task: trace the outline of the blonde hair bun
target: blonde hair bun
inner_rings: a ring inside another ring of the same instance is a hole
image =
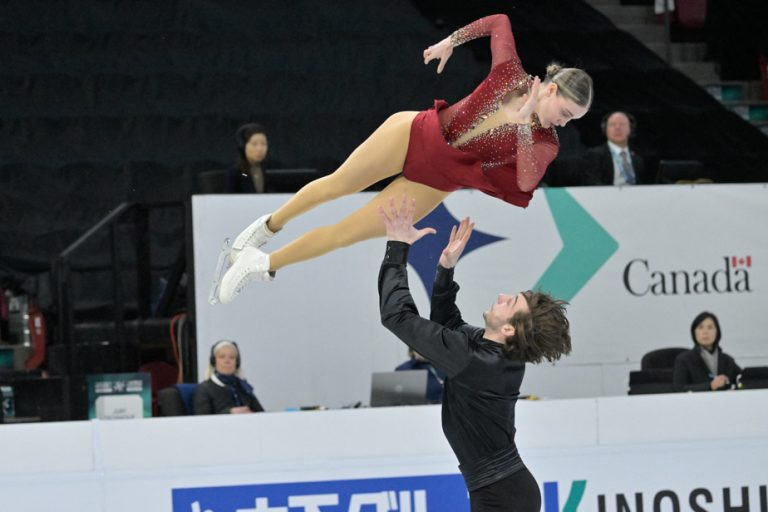
[[[564,68],[561,64],[555,62],[551,62],[546,68],[546,78],[548,79],[552,79],[559,72]]]

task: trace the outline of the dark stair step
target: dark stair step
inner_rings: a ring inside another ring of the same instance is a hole
[[[11,0],[0,3],[0,30],[24,32],[40,32],[60,30],[99,31],[158,31],[170,28],[205,32],[217,31],[223,38],[228,33],[241,37],[256,36],[265,32],[270,34],[349,30],[386,35],[428,28],[428,22],[419,16],[411,3],[406,0],[390,1],[372,17],[368,3],[355,0],[339,0],[321,5],[312,0],[292,0],[288,11],[283,2],[274,0],[254,2],[206,2],[183,0],[157,2],[153,0],[105,1],[80,0],[61,3],[36,0]],[[228,27],[226,32],[218,31],[222,26]]]
[[[52,119],[75,117],[84,118],[188,117],[212,115],[242,116],[244,112],[257,112],[263,115],[283,115],[291,113],[294,102],[284,94],[286,90],[310,97],[322,97],[323,101],[313,102],[307,114],[333,112],[343,115],[370,108],[373,103],[377,110],[389,108],[392,112],[406,108],[423,108],[433,94],[440,94],[440,88],[472,87],[467,78],[449,73],[437,79],[432,70],[419,65],[411,69],[401,69],[385,74],[380,80],[371,80],[372,74],[358,71],[343,73],[345,79],[339,80],[339,71],[330,69],[310,74],[286,70],[278,72],[268,71],[272,83],[265,87],[263,74],[253,70],[250,74],[230,73],[185,74],[168,72],[144,74],[102,73],[83,75],[75,73],[51,73],[24,75],[0,74],[0,111],[5,123],[13,123],[15,119],[37,118]],[[391,91],[396,87],[405,96],[395,101]],[[404,104],[409,98],[413,105]]]
[[[123,340],[115,340],[115,322],[106,320],[96,321],[84,321],[74,324],[75,343],[97,343],[101,342],[116,343],[124,342],[128,344],[140,345],[146,343],[155,343],[159,342],[170,343],[169,327],[171,318],[150,318],[148,319],[140,319],[126,320],[123,327]]]

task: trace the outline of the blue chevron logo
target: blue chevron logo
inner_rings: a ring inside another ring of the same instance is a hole
[[[563,300],[570,301],[586,284],[618,249],[618,242],[563,188],[547,188],[543,190],[563,245],[561,250],[532,288],[546,291]],[[431,298],[434,274],[440,255],[448,240],[452,226],[458,225],[460,221],[442,203],[416,225],[417,228],[434,227],[438,234],[424,238],[410,248],[409,263],[417,273]],[[473,234],[462,257],[475,250],[505,239],[476,229]]]
[[[448,210],[442,202],[427,216],[415,225],[419,229],[426,227],[434,227],[438,233],[423,238],[410,249],[408,263],[415,269],[427,292],[428,297],[431,297],[435,272],[440,256],[448,241],[452,227],[459,224],[460,220],[455,218]],[[475,250],[490,244],[503,240],[505,238],[490,235],[475,228],[462,256],[463,257]]]

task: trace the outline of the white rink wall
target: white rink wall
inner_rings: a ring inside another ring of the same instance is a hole
[[[457,463],[440,430],[440,406],[409,407],[124,420],[4,425],[0,429],[2,511],[136,512],[140,511],[229,512],[272,511],[369,512],[402,511],[419,512],[467,512],[466,493],[456,467]],[[768,480],[765,465],[768,455],[768,390],[741,391],[519,402],[517,410],[517,446],[543,490],[545,511],[562,509],[568,499],[577,500],[578,511],[616,511],[622,499],[636,512],[636,499],[648,510],[688,510],[690,498],[709,511],[733,509],[758,511]],[[400,498],[398,507],[387,501],[383,497]],[[310,503],[333,503],[337,505],[310,507]],[[738,508],[746,495],[748,508]]]

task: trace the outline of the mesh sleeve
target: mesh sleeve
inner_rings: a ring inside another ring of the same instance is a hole
[[[532,135],[532,130],[530,125],[516,125],[518,132],[517,155],[517,183],[520,190],[527,192],[534,190],[544,175],[548,166],[554,159],[557,155],[559,149],[558,145],[548,141],[543,141],[534,143]]]
[[[492,68],[513,58],[518,59],[514,37],[511,29],[511,25],[508,17],[502,14],[498,14],[482,18],[457,30],[449,37],[453,48],[467,42],[485,36],[489,36],[491,40]]]

